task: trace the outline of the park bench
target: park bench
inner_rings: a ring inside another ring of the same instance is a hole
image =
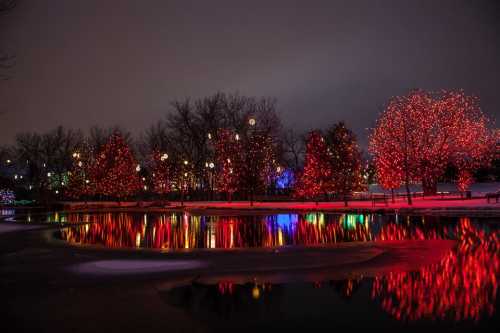
[[[490,203],[490,199],[495,199],[496,204],[497,203],[499,202],[500,194],[500,189],[499,191],[488,193],[487,192],[485,196],[487,200],[487,203]]]
[[[377,203],[381,202],[385,204],[387,207],[388,203],[388,197],[385,195],[372,195],[371,197],[372,203],[372,207],[374,207]]]

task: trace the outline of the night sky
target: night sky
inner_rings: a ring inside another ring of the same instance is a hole
[[[365,145],[367,129],[374,124],[377,114],[391,96],[405,93],[410,89],[462,88],[480,97],[483,111],[499,124],[500,106],[500,1],[234,1],[180,1],[92,0],[78,1],[56,0],[20,0],[15,10],[0,19],[0,47],[16,55],[16,67],[10,71],[11,80],[0,82],[0,144],[12,142],[16,132],[33,130],[44,131],[59,125],[85,129],[93,125],[120,125],[136,134],[167,114],[171,100],[208,95],[218,91],[235,92],[245,95],[276,97],[284,124],[302,130],[325,126],[344,119]]]

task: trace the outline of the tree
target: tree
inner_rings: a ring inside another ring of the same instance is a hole
[[[71,155],[73,162],[68,178],[68,184],[66,194],[71,198],[76,199],[87,198],[96,194],[95,182],[91,182],[92,172],[94,169],[94,162],[95,164],[93,150],[86,140],[76,147]]]
[[[346,207],[348,196],[354,191],[362,191],[365,187],[362,174],[363,170],[361,156],[355,134],[345,126],[344,122],[339,122],[331,127],[328,131],[327,138],[329,161],[331,165],[332,175],[332,190],[338,194],[343,196]]]
[[[95,162],[92,167],[90,180],[92,186],[96,187],[96,193],[101,195],[119,198],[119,199],[129,197],[137,193],[142,187],[141,179],[138,174],[141,168],[134,157],[121,132],[115,132],[109,138],[107,142],[98,152],[95,157]]]
[[[275,143],[272,137],[266,133],[262,133],[256,129],[249,132],[245,137],[245,141],[241,144],[243,145],[242,152],[243,155],[241,159],[242,163],[241,182],[241,189],[249,194],[251,203],[253,206],[254,195],[259,192],[263,192],[271,182],[276,166]]]
[[[0,69],[4,70],[7,69],[11,68],[13,65],[14,57],[6,52],[0,51]],[[12,10],[17,4],[17,0],[0,0],[0,15],[2,15]],[[9,78],[8,76],[3,74],[4,73],[0,73],[0,80],[4,80]]]
[[[232,195],[240,188],[243,169],[243,165],[242,152],[243,152],[242,141],[239,134],[229,129],[221,129],[218,133],[214,143],[215,153],[215,166],[214,166],[209,164],[213,162],[208,162],[208,168],[211,169],[215,167],[217,176],[217,189],[219,192],[227,194],[228,201],[231,201]]]
[[[332,172],[328,148],[325,140],[321,134],[321,132],[316,130],[309,133],[306,146],[306,150],[304,168],[302,173],[298,179],[295,190],[295,196],[301,198],[312,198],[316,197],[320,194],[327,194],[332,188]]]
[[[438,93],[431,93],[416,89],[405,96],[396,97],[390,100],[387,107],[378,120],[376,126],[370,135],[370,151],[374,156],[376,165],[386,166],[377,171],[378,177],[384,181],[396,174],[398,179],[402,179],[406,187],[409,205],[411,202],[411,197],[409,185],[412,181],[420,181],[425,194],[432,194],[436,193],[438,179],[445,171],[446,167],[450,164],[466,169],[474,168],[491,160],[490,148],[494,146],[494,135],[488,128],[488,120],[480,110],[477,98],[465,95],[464,91],[442,91]]]
[[[282,138],[283,145],[284,151],[284,157],[288,166],[294,171],[292,172],[297,172],[299,169],[304,156],[305,150],[305,139],[303,135],[299,135],[292,129],[288,129],[283,133]]]
[[[171,192],[173,182],[175,175],[174,166],[169,158],[169,155],[165,152],[157,151],[152,154],[152,167],[151,165],[152,177],[153,191],[156,193],[164,196]]]
[[[16,144],[14,150],[15,159],[20,173],[24,174],[24,181],[27,182],[27,187],[31,190],[37,191],[39,196],[44,200],[48,200],[50,196],[57,194],[61,195],[67,184],[68,171],[73,167],[72,154],[77,146],[82,142],[82,134],[78,131],[68,130],[60,126],[44,134],[34,133],[22,133],[16,136]]]

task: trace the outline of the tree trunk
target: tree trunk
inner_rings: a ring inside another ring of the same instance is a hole
[[[408,177],[405,181],[405,185],[407,194],[407,197],[408,205],[412,205],[412,199],[410,190],[409,186],[409,182]]]
[[[435,195],[437,192],[437,180],[435,179],[422,179],[422,183],[423,193],[425,195]]]

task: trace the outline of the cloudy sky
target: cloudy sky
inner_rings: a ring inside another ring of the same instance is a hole
[[[16,67],[10,71],[11,79],[0,83],[0,144],[12,142],[15,133],[30,130],[45,131],[60,124],[85,129],[93,125],[119,125],[137,133],[165,115],[172,100],[204,96],[218,91],[235,92],[246,95],[276,97],[279,111],[286,125],[301,130],[324,126],[344,119],[365,144],[366,129],[374,124],[377,115],[391,96],[405,93],[411,88],[436,89],[463,89],[480,97],[483,111],[498,123],[500,112],[500,1],[290,1],[225,1],[41,0],[19,0],[18,6],[8,15],[0,17],[0,47],[16,55]]]

